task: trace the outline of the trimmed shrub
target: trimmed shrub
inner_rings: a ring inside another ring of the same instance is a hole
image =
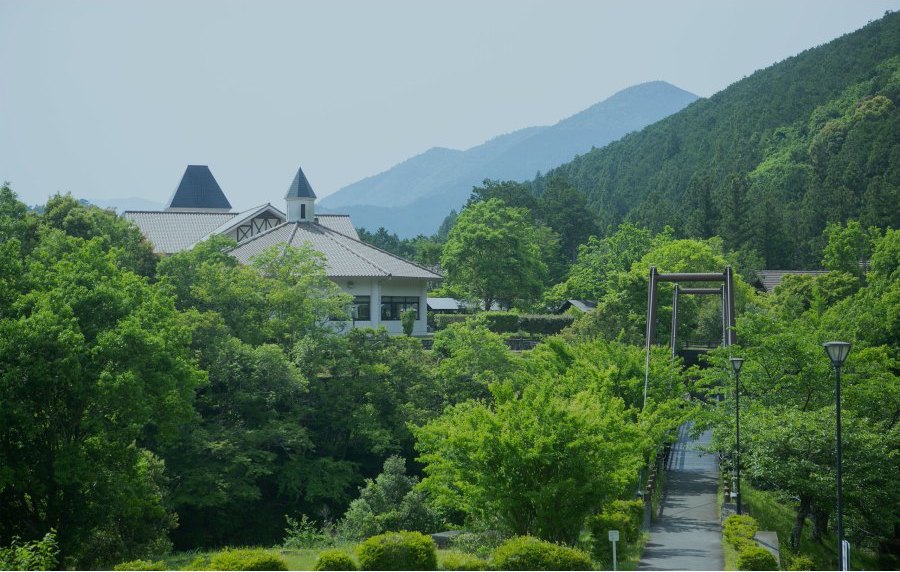
[[[789,562],[788,570],[801,572],[804,571],[811,571],[817,569],[816,565],[812,559],[804,555],[794,555],[790,557]]]
[[[470,316],[465,314],[434,314],[434,325],[436,330],[444,330],[449,324],[465,322]]]
[[[406,336],[411,336],[413,332],[417,314],[414,309],[409,309],[401,313],[401,323],[403,331]]]
[[[262,549],[231,549],[227,548],[212,555],[207,566],[207,570],[225,570],[244,571],[275,570],[284,571],[288,570],[287,563],[282,556]]]
[[[496,531],[485,531],[481,532],[466,532],[453,537],[450,541],[451,547],[455,548],[465,553],[477,555],[480,558],[485,559],[489,557],[492,552],[502,544],[505,540],[502,534]]]
[[[431,537],[418,532],[401,531],[382,534],[369,538],[357,547],[356,551],[361,570],[437,570],[437,564],[436,547]]]
[[[484,571],[489,569],[488,562],[476,556],[468,554],[454,552],[450,552],[444,554],[440,564],[440,570],[451,571]]]
[[[752,541],[755,534],[758,530],[758,525],[755,519],[747,515],[732,515],[725,519],[723,526],[723,535],[726,541],[739,550]]]
[[[354,571],[358,569],[354,560],[350,555],[340,550],[332,549],[322,551],[319,555],[315,563],[313,570],[318,571]]]
[[[498,312],[492,311],[490,312],[484,312],[478,315],[484,318],[486,325],[491,332],[498,333],[505,333],[516,332],[519,328],[519,315],[511,312]]]
[[[775,557],[767,550],[754,544],[748,544],[740,549],[738,553],[737,562],[738,570],[745,571],[774,571],[778,570],[778,563]]]
[[[492,559],[492,565],[494,569],[515,571],[524,570],[593,570],[593,565],[589,556],[582,551],[565,547],[528,536],[521,536],[509,540],[495,550]]]
[[[570,315],[538,314],[519,315],[519,320],[518,329],[525,331],[531,334],[556,335],[574,322],[574,317]]]
[[[167,570],[166,562],[160,561],[139,560],[141,559],[120,563],[113,567],[113,571],[160,571]]]

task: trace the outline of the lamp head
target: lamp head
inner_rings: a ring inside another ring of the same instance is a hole
[[[745,358],[733,357],[730,360],[733,369],[735,373],[739,373],[742,367]]]
[[[848,355],[852,345],[848,342],[834,341],[823,343],[824,349],[831,360],[835,368],[841,367]]]

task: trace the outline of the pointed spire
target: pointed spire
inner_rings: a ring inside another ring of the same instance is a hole
[[[167,205],[167,209],[198,209],[231,210],[231,205],[207,165],[188,165],[178,186]]]
[[[311,186],[301,168],[298,168],[297,173],[284,199],[299,198],[311,198],[315,200],[316,196]]]

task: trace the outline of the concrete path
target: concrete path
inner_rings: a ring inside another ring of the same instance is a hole
[[[717,511],[718,468],[715,454],[705,454],[697,449],[710,443],[711,432],[703,433],[696,441],[688,438],[689,425],[680,427],[679,439],[673,449],[667,481],[667,489],[660,517],[651,527],[649,540],[637,570],[723,570],[724,564],[721,543],[721,527]]]

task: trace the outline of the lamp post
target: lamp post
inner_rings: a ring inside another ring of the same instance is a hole
[[[733,356],[730,360],[735,376],[735,403],[736,425],[736,511],[738,515],[742,515],[741,492],[740,467],[740,447],[739,414],[739,396],[740,392],[739,375],[744,359]]]
[[[842,445],[841,432],[841,397],[840,390],[841,368],[848,355],[852,345],[847,342],[833,341],[824,343],[823,346],[834,367],[836,383],[835,388],[836,410],[836,475],[837,493],[836,506],[837,510],[836,521],[838,548],[839,570],[847,570],[843,553],[842,504],[842,471],[841,460]]]

